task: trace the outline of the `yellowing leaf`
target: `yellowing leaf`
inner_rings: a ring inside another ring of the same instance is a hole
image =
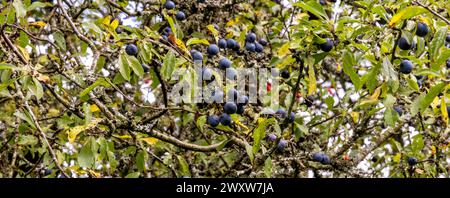
[[[308,97],[309,96],[315,93],[317,89],[317,85],[315,84],[317,84],[315,74],[313,67],[314,66],[310,66],[309,69],[308,73],[309,75],[308,93]]]
[[[72,128],[71,128],[67,131],[69,143],[73,143],[78,135],[79,134],[84,131],[89,130],[97,126],[101,119],[94,119],[87,125],[82,125],[76,126]]]
[[[423,174],[425,172],[421,169],[417,168],[416,167],[415,172],[419,174]]]
[[[47,25],[46,24],[46,23],[42,21],[36,21],[38,22],[34,22],[29,25],[32,26],[36,26],[41,28]]]
[[[400,162],[401,157],[401,153],[397,153],[393,158],[393,162],[397,163]]]
[[[235,120],[235,123],[241,127],[248,131],[250,129],[248,127],[243,124],[238,120]]]
[[[219,30],[215,29],[214,25],[211,24],[207,26],[208,29],[217,40],[218,37],[218,31]]]
[[[447,106],[445,102],[445,97],[441,97],[441,106],[440,104],[441,108],[440,106],[441,110],[442,118],[446,126],[448,126],[448,122],[449,118],[448,117]]]
[[[109,15],[105,17],[102,22],[105,26],[109,26],[111,23],[111,16]]]
[[[368,97],[368,99],[361,102],[360,105],[372,104],[378,102],[378,97],[380,96],[381,90],[381,86],[377,88],[372,95]]]
[[[352,118],[354,123],[357,123],[359,119],[359,112],[351,112],[350,114]]]
[[[119,25],[119,21],[116,19],[112,21],[110,25],[114,31]]]
[[[150,145],[152,145],[156,144],[159,140],[155,138],[151,137],[146,137],[148,138],[141,138],[141,140],[142,140]]]
[[[187,45],[200,44],[208,45],[211,44],[207,41],[209,40],[196,38],[192,38],[190,39],[186,42],[186,46]]]
[[[231,26],[232,26],[237,23],[239,22],[239,18],[234,18],[236,19],[232,19],[226,23],[226,26],[230,27]]]
[[[381,86],[377,88],[376,88],[374,92],[369,98],[369,100],[377,100],[381,92]]]
[[[96,104],[92,104],[91,106],[90,104],[90,111],[92,112],[96,112],[100,110],[98,106]]]
[[[39,75],[36,77],[39,81],[46,82],[46,83],[50,82],[50,78],[46,75],[41,75],[43,74]]]
[[[435,97],[432,102],[431,105],[434,110],[439,104],[439,102],[440,102],[438,97]]]
[[[112,136],[120,139],[129,139],[133,138],[129,135],[114,135]]]
[[[92,170],[88,170],[88,171],[93,178],[101,178],[101,174],[96,172]]]
[[[398,22],[401,20],[408,19],[426,12],[428,11],[424,8],[419,6],[411,6],[404,9],[403,9],[397,13],[392,17],[390,23],[389,21],[389,26],[392,27]]]
[[[181,50],[187,54],[189,54],[189,52],[183,41],[179,39],[176,39],[176,44]]]
[[[23,56],[26,60],[28,62],[30,58],[29,54],[26,49],[19,46],[16,46],[21,52]]]
[[[82,132],[87,129],[87,126],[76,126],[72,128],[67,132],[68,135],[68,139],[70,143],[73,143],[75,140],[78,134]]]
[[[283,44],[278,51],[278,56],[283,57],[287,55],[290,51],[289,52],[290,43],[288,42],[284,44]]]
[[[436,153],[436,148],[433,144],[433,146],[431,146],[431,150],[433,155],[437,154]]]
[[[337,72],[341,72],[342,68],[341,64],[338,63],[337,66]]]

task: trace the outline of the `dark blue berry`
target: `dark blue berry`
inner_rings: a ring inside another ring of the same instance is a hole
[[[177,11],[176,18],[177,20],[181,21],[185,20],[186,17],[184,12],[180,11],[178,13]]]
[[[219,62],[219,66],[221,69],[225,69],[230,67],[232,63],[231,61],[226,58],[222,58]]]
[[[413,166],[417,164],[418,162],[417,158],[413,157],[409,157],[407,160],[408,164],[411,166]]]
[[[314,153],[312,157],[313,161],[320,162],[322,162],[324,157],[324,155],[320,153]]]
[[[213,127],[215,127],[219,125],[219,116],[215,115],[211,115],[213,116],[208,116],[207,121],[207,123]]]
[[[233,114],[237,112],[237,105],[233,102],[227,102],[226,104],[225,102],[224,109],[223,107],[225,113],[229,114]]]
[[[150,67],[148,65],[144,64],[142,64],[143,71],[146,73],[148,73],[150,69]]]
[[[128,55],[133,56],[137,55],[138,54],[138,50],[137,46],[133,44],[130,44],[126,46],[125,50]]]
[[[281,139],[278,144],[277,147],[278,150],[283,151],[287,144],[287,141],[283,139]]]
[[[320,45],[321,50],[326,51],[324,52],[328,52],[331,51],[334,45],[333,41],[331,39],[327,38],[326,37],[326,42],[321,44]]]
[[[295,121],[295,113],[293,112],[291,112],[290,117],[289,115],[288,121],[291,123]]]
[[[227,40],[226,43],[227,48],[234,49],[236,42],[235,40],[230,38],[230,39]]]
[[[403,112],[400,106],[394,106],[393,109],[400,115],[398,116],[402,116]]]
[[[264,39],[260,39],[259,42],[262,46],[265,46],[269,43]]]
[[[270,134],[267,136],[267,140],[271,142],[274,142],[276,139],[277,138],[275,134],[271,133],[273,134]]]
[[[429,30],[428,26],[424,23],[420,22],[417,25],[416,34],[417,36],[422,37],[426,36],[428,34]]]
[[[220,123],[225,126],[227,126],[231,125],[232,121],[231,116],[225,113],[222,113],[222,114],[219,119]]]
[[[283,109],[278,109],[276,112],[276,114],[280,116],[282,118],[286,117],[286,111]]]
[[[285,79],[286,79],[290,78],[290,74],[288,70],[286,69],[287,70],[283,70],[281,73],[281,77]]]
[[[260,53],[264,51],[264,49],[262,45],[258,43],[255,43],[255,51],[258,53]]]
[[[401,64],[400,65],[400,72],[404,74],[408,74],[412,72],[413,66],[412,62],[408,60],[402,60]]]
[[[243,114],[245,110],[245,108],[243,104],[238,104],[237,107],[237,112],[235,113],[239,114]]]
[[[250,52],[255,52],[255,49],[256,47],[254,43],[247,42],[245,46],[245,49]]]
[[[170,10],[175,8],[175,3],[173,1],[169,0],[167,0],[164,6],[165,8]]]
[[[195,51],[191,51],[191,55],[194,61],[201,61],[203,60],[203,56],[201,52],[194,50]]]
[[[226,48],[227,46],[227,41],[224,39],[219,39],[218,44],[219,47],[222,48]]]
[[[410,50],[412,46],[407,40],[406,38],[402,37],[401,37],[398,42],[398,45],[400,49],[405,50]]]
[[[207,49],[207,53],[210,55],[217,55],[219,52],[219,48],[216,44],[212,44],[208,46]]]
[[[254,33],[248,33],[246,36],[246,41],[252,43],[256,41],[256,34]]]

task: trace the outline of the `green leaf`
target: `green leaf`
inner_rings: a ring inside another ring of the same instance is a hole
[[[346,51],[343,56],[343,66],[344,72],[348,75],[355,86],[355,90],[357,91],[362,87],[361,80],[359,76],[356,72],[354,68],[354,65],[356,65],[356,62],[353,56],[354,55],[347,51]]]
[[[141,150],[140,150],[137,155],[136,158],[136,165],[139,171],[142,172],[146,170],[146,165],[145,167],[146,159],[146,152]]]
[[[398,82],[397,72],[394,70],[392,65],[388,57],[384,57],[382,64],[382,73],[388,81],[388,85],[392,93],[396,92],[399,86],[399,80]]]
[[[91,145],[88,143],[81,148],[81,149],[78,155],[78,157],[77,159],[80,167],[89,168],[91,168],[94,163],[95,159],[94,153],[92,152]]]
[[[0,91],[2,91],[13,83],[20,78],[13,78],[15,79],[10,79],[5,82],[1,84],[0,85]]]
[[[50,3],[45,3],[38,1],[36,1],[32,3],[27,9],[27,11],[31,11],[37,9],[37,8],[41,8],[51,6],[53,5]]]
[[[135,74],[139,77],[142,78],[144,74],[144,71],[142,65],[138,60],[136,57],[132,56],[126,56],[127,61]]]
[[[14,0],[13,4],[12,4],[15,9],[16,13],[16,17],[19,19],[20,18],[22,18],[26,16],[26,10],[24,6],[24,5],[21,0]]]
[[[41,83],[34,77],[33,76],[33,80],[36,92],[35,91],[36,97],[37,99],[41,99],[43,96],[43,88]]]
[[[162,77],[166,80],[170,79],[173,72],[175,68],[175,56],[172,51],[170,51],[165,55],[163,64],[161,69],[161,73]]]
[[[208,45],[211,44],[207,41],[209,40],[204,39],[194,38],[190,38],[186,43],[187,46],[197,44],[201,44]]]
[[[377,63],[379,64],[375,64],[370,70],[364,77],[366,78],[364,81],[366,85],[369,90],[370,93],[374,93],[373,92],[378,85],[378,82],[377,77],[379,73],[381,68],[381,64]]]
[[[439,71],[443,65],[445,67],[446,62],[449,58],[450,60],[450,49],[445,48],[440,52],[442,53],[438,53],[438,56],[436,60],[431,62],[431,69],[435,71]]]
[[[191,175],[190,173],[189,166],[187,162],[184,158],[183,156],[179,155],[177,155],[177,157],[179,165],[180,170],[184,177],[185,176],[189,176]]]
[[[177,35],[176,32],[177,34],[177,31],[175,27],[173,19],[165,13],[163,14],[165,19],[166,19],[169,24],[174,35]]]
[[[304,10],[308,11],[318,17],[324,19],[329,20],[328,16],[323,8],[324,7],[317,2],[315,1],[302,2],[304,1],[300,1],[292,5],[297,6],[303,9]]]
[[[131,77],[131,71],[130,66],[127,60],[127,55],[123,54],[121,55],[120,55],[118,63],[119,65],[119,71],[122,76],[125,80],[130,81]]]
[[[251,145],[250,146],[248,142],[244,141],[245,145],[245,147],[247,154],[248,155],[251,162],[253,165],[254,160],[253,147]]]
[[[11,64],[4,63],[0,63],[0,70],[15,70],[17,67]]]
[[[25,121],[32,127],[35,129],[36,129],[36,127],[34,123],[31,118],[31,117],[27,111],[23,112],[23,113],[19,111],[17,111],[13,114],[16,116]]]
[[[265,137],[266,127],[267,123],[265,119],[264,121],[261,121],[258,126],[253,132],[253,153],[255,154],[259,151],[261,144],[261,140]]]
[[[269,157],[265,160],[264,167],[264,172],[266,177],[268,178],[272,177],[273,168],[272,170],[272,168],[273,166],[271,157]]]
[[[38,143],[38,139],[35,136],[31,135],[23,135],[19,137],[19,139],[18,144],[23,146],[30,145],[34,145]]]
[[[410,77],[406,78],[408,84],[413,90],[418,91],[419,91],[419,87],[416,79],[412,74]]]
[[[106,79],[102,77],[102,78],[97,79],[95,82],[86,88],[80,93],[80,97],[84,97],[85,96],[95,88],[99,86],[103,86],[107,88],[111,87],[110,83],[107,82],[107,80],[104,80]]]
[[[129,174],[124,177],[126,178],[138,178],[140,176],[140,172],[131,172],[133,173],[129,173]]]
[[[152,61],[153,56],[153,52],[152,51],[153,47],[151,43],[141,43],[143,44],[139,45],[139,56],[144,63],[151,63]]]
[[[432,41],[431,42],[429,50],[430,56],[430,61],[434,61],[439,53],[441,48],[444,44],[445,39],[447,34],[447,26],[440,28],[435,34]]]
[[[64,36],[64,34],[58,31],[55,31],[53,34],[54,40],[55,38],[56,45],[64,51],[66,50],[66,42]]]
[[[418,6],[411,6],[401,10],[394,15],[391,19],[389,26],[392,26],[398,23],[399,21],[411,18],[420,14],[428,12],[425,8]]]
[[[392,94],[387,94],[385,98],[383,103],[385,107],[393,107],[397,100]]]
[[[418,134],[413,137],[413,141],[411,145],[411,149],[413,153],[418,153],[424,148],[424,144],[423,135],[419,134]]]
[[[427,94],[425,96],[420,102],[420,104],[419,109],[422,114],[428,106],[429,106],[437,95],[442,92],[446,85],[445,83],[441,83],[439,84],[431,87],[431,88]]]
[[[160,83],[160,82],[153,68],[151,68],[150,72],[150,76],[152,80],[151,87],[153,89],[155,89]]]
[[[198,118],[196,123],[198,128],[199,128],[202,133],[203,131],[203,126],[205,125],[206,121],[206,116],[204,115],[205,116],[201,116]]]
[[[231,140],[232,139],[227,139],[223,141],[222,141],[216,149],[216,151],[221,151]]]
[[[386,108],[386,109],[384,113],[384,120],[386,124],[390,126],[394,126],[396,122],[399,118],[399,116],[397,112],[391,107],[390,107]]]
[[[19,38],[17,40],[20,47],[24,48],[28,45],[30,44],[28,35],[25,32],[21,31],[20,34]]]
[[[415,98],[411,105],[411,116],[415,116],[419,111],[420,109],[420,105],[421,101],[425,98],[425,93],[422,93],[422,94]]]

